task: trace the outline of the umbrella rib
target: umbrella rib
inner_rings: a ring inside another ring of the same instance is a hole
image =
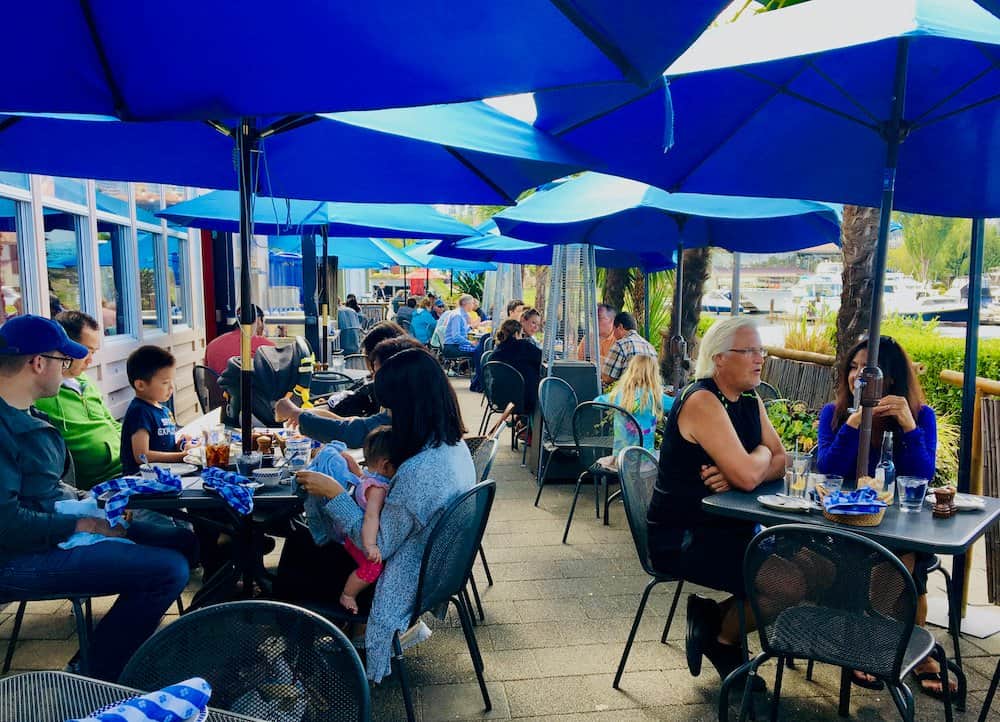
[[[619,47],[606,35],[601,27],[581,11],[572,0],[550,0],[551,4],[573,25],[622,73],[624,78],[630,82],[640,85],[645,85],[646,81],[641,72],[625,55]]]
[[[942,115],[936,116],[919,125],[920,130],[935,123],[943,121],[954,116],[994,102],[1000,101],[1000,93],[954,110]],[[916,126],[910,130],[918,129]]]
[[[19,116],[12,116],[7,118],[0,122],[0,133],[6,130],[21,120],[23,119]]]
[[[969,87],[991,73],[996,68],[991,66],[971,78],[957,87],[950,93],[945,96],[926,110],[926,111],[912,120],[911,125],[916,126],[920,126],[922,121],[930,116],[936,110],[955,97]],[[953,112],[963,112],[965,107]],[[936,122],[933,118],[929,122]]]
[[[780,84],[741,69],[736,69],[750,78],[771,86],[778,92],[825,111],[829,113],[860,125],[881,134],[881,129],[879,123],[868,123],[843,111],[834,108],[809,97],[788,89],[787,84]],[[808,65],[803,67],[813,67]]]
[[[467,168],[483,182],[512,205],[517,199],[511,198],[509,194],[486,175],[476,166],[459,152],[457,148],[445,145],[443,147],[446,151]]]
[[[298,114],[284,117],[276,121],[260,131],[260,137],[262,138],[297,129],[306,125],[316,122],[320,119],[319,116],[312,114]]]
[[[861,102],[857,100],[842,86],[835,81],[810,60],[805,63],[824,80],[835,89],[849,102],[858,110],[869,118],[876,127],[880,122],[879,118],[865,107]]]
[[[97,25],[91,6],[90,0],[80,0],[81,10],[85,20],[92,43],[102,69],[106,83],[113,99],[118,117],[123,120],[129,120],[131,115],[120,88],[112,72],[111,66],[98,32]]]
[[[600,120],[609,115],[627,106],[644,98],[657,90],[662,90],[662,87],[652,89],[635,97],[629,98],[597,114],[593,115],[560,129],[551,131],[553,135],[558,137]]]
[[[222,134],[228,137],[233,138],[233,131],[226,126],[220,121],[210,120],[206,120],[205,123],[212,128]]]

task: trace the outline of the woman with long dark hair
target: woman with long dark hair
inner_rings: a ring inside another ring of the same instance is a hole
[[[397,468],[381,513],[377,542],[385,567],[376,585],[357,598],[360,609],[370,611],[365,639],[368,677],[377,682],[389,673],[392,635],[407,628],[415,599],[420,564],[431,529],[443,510],[475,481],[475,470],[467,445],[462,441],[465,431],[455,393],[437,361],[422,348],[408,348],[397,353],[382,363],[375,377],[375,393],[381,404],[391,412],[391,463]],[[318,547],[307,532],[288,538],[283,549],[273,593],[279,598],[294,602],[337,604],[345,581],[356,565],[341,545],[334,542]],[[307,471],[297,473],[298,485],[322,503],[321,509],[328,522],[358,545],[364,514],[339,481],[322,473]]]
[[[891,432],[893,440],[893,458],[897,476],[916,476],[929,479],[934,477],[936,464],[937,430],[935,413],[926,403],[912,361],[902,346],[891,337],[881,336],[878,368],[883,372],[883,395],[873,410],[871,443],[867,473],[871,477],[880,457],[884,432]],[[836,399],[821,410],[818,426],[817,467],[820,472],[855,478],[859,446],[861,409],[852,409],[854,382],[868,361],[868,342],[866,338],[854,346],[845,357],[838,371]],[[922,553],[902,553],[900,558],[912,573],[918,593],[916,624],[922,626],[927,620],[927,568],[935,557]],[[943,695],[938,663],[929,656],[913,671],[924,693],[939,698]],[[852,682],[865,688],[882,689],[883,682],[855,671]],[[958,687],[952,678],[953,691]]]
[[[524,337],[521,321],[512,319],[506,319],[496,333],[496,347],[490,360],[506,363],[516,369],[524,379],[524,411],[529,414],[533,412],[537,403],[541,366],[541,349]]]

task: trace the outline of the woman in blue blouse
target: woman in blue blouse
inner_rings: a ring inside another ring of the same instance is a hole
[[[935,412],[927,405],[911,361],[904,349],[891,337],[881,336],[879,366],[883,374],[883,396],[873,411],[871,446],[868,463],[868,475],[872,476],[881,454],[881,441],[886,430],[893,434],[893,457],[897,476],[909,475],[930,479],[934,477],[937,441]],[[864,339],[850,350],[839,370],[836,400],[822,408],[818,425],[817,466],[819,472],[855,478],[859,446],[860,409],[852,411],[854,382],[868,361],[868,342]],[[928,564],[933,560],[932,554],[910,553],[899,556],[912,572],[919,593],[916,620],[917,625],[925,624],[927,611],[926,585]],[[924,693],[939,697],[942,691],[938,663],[930,657],[914,669]],[[856,672],[853,681],[863,687],[881,688],[882,682]]]

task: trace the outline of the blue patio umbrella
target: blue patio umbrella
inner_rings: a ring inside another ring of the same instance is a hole
[[[413,265],[420,268],[442,270],[453,272],[460,272],[477,273],[497,270],[496,264],[488,261],[463,260],[443,257],[434,254],[434,251],[442,241],[428,241],[405,248],[405,252],[413,261]]]
[[[552,265],[553,245],[520,240],[499,234],[495,222],[490,221],[478,227],[482,235],[456,240],[444,240],[432,250],[434,255],[455,259],[538,265]],[[664,253],[652,252],[642,252],[636,253],[597,246],[595,250],[596,262],[599,267],[621,268],[639,268],[648,273],[675,268],[675,252],[669,251]]]
[[[397,203],[341,203],[293,200],[279,198],[257,197],[254,204],[254,226],[257,233],[273,235],[290,235],[318,231],[325,227],[329,236],[358,236],[364,234],[394,237],[439,239],[465,237],[475,232],[472,227],[428,205]],[[236,191],[216,191],[168,207],[155,215],[176,224],[219,231],[239,232],[239,197]]]
[[[976,0],[977,3],[991,12],[995,15],[1000,16],[1000,0]]]
[[[686,247],[713,246],[736,252],[780,252],[800,249],[830,242],[839,244],[841,205],[811,201],[679,193],[669,193],[646,184],[622,178],[589,172],[534,193],[516,206],[502,211],[492,218],[503,234],[522,240],[550,244],[584,243],[616,250],[670,253],[681,242]]]
[[[585,83],[646,83],[656,78],[704,29],[725,6],[728,0],[634,0],[623,13],[621,3],[608,0],[509,0],[504,3],[427,0],[417,3],[394,0],[377,3],[287,3],[278,12],[271,0],[244,0],[237,8],[224,0],[181,1],[155,6],[106,0],[55,0],[45,3],[18,3],[5,8],[6,47],[12,57],[32,57],[37,61],[6,83],[0,102],[1,111],[96,114],[136,120],[197,119],[412,106],[469,100]],[[170,38],[169,52],[149,52],[150,37]],[[37,47],[58,47],[60,53],[38,58]]]
[[[382,268],[394,266],[414,266],[419,264],[403,251],[382,239],[366,237],[339,237],[328,239],[328,254],[338,256],[338,267],[343,268],[357,269],[374,268]],[[269,236],[268,243],[271,252],[294,253],[301,257],[302,238],[298,236]],[[322,240],[317,236],[316,248],[322,250]]]

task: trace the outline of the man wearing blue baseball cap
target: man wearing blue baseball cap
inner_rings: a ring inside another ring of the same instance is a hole
[[[57,502],[79,499],[79,493],[63,481],[73,479],[72,461],[61,435],[33,405],[39,399],[57,394],[65,368],[88,355],[88,348],[71,340],[59,323],[40,316],[24,315],[7,320],[0,328],[0,596],[30,599],[33,594],[81,597],[118,594],[118,599],[99,624],[90,638],[88,675],[114,681],[138,646],[154,632],[164,612],[185,587],[189,576],[189,560],[197,559],[197,543],[190,531],[173,527],[167,530],[135,522],[127,531],[122,527],[111,527],[104,518],[80,517],[56,511]]]

